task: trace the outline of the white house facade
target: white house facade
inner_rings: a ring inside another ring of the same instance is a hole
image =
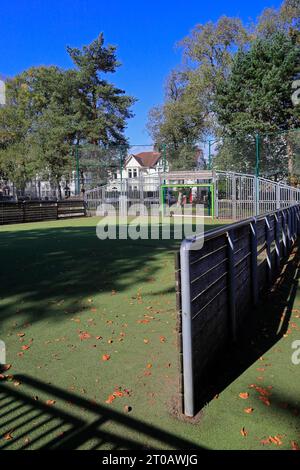
[[[107,190],[115,190],[119,191],[121,188],[121,182],[126,181],[129,190],[138,190],[142,180],[143,182],[144,191],[151,191],[153,185],[157,183],[160,174],[168,170],[168,163],[163,161],[162,155],[158,152],[152,151],[154,152],[142,152],[138,154],[130,154],[127,158],[123,167],[113,172],[107,186]]]

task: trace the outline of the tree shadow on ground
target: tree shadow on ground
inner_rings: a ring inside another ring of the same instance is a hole
[[[35,229],[12,231],[2,231],[0,241],[1,263],[0,312],[0,322],[8,319],[20,313],[25,322],[32,324],[47,318],[58,321],[66,319],[64,313],[75,314],[84,308],[80,302],[84,298],[91,297],[96,294],[108,293],[113,290],[120,293],[125,292],[136,284],[147,283],[160,273],[163,266],[162,257],[178,248],[181,241],[172,239],[172,229],[170,239],[126,240],[113,239],[99,240],[96,235],[96,221],[94,226],[76,225],[78,226],[39,227]],[[61,301],[65,302],[63,313],[56,305]]]
[[[90,449],[110,449],[114,450],[127,449],[151,449],[160,448],[204,450],[204,448],[170,433],[129,416],[100,405],[54,386],[25,375],[14,376],[14,381],[20,382],[23,388],[28,389],[27,393],[21,392],[15,388],[13,384],[0,382],[0,434],[2,438],[0,442],[0,449],[36,449],[69,450],[81,448]],[[52,402],[41,400],[42,394],[51,398]]]
[[[278,278],[273,286],[262,298],[256,307],[249,310],[247,320],[239,332],[237,341],[222,352],[206,374],[203,388],[204,392],[200,399],[198,396],[198,410],[220,393],[277,343],[287,332],[297,292],[300,275],[299,261],[300,259],[300,243],[298,242],[294,247],[292,254],[285,262]]]

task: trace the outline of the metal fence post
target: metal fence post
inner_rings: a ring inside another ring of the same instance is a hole
[[[282,222],[280,226],[280,221],[279,216],[280,218],[280,213],[278,212],[276,212],[274,216],[275,218],[275,255],[276,265],[276,269],[279,270],[281,261],[281,253],[280,234],[282,224]]]
[[[280,186],[278,182],[276,185],[276,209],[279,210],[280,208]]]
[[[291,238],[291,214],[289,209],[287,209],[287,249],[288,253],[289,253],[291,246],[292,241]]]
[[[214,214],[215,218],[218,218],[219,216],[219,205],[218,192],[218,188],[217,177],[214,172],[212,181],[214,185],[214,189],[213,193],[214,197]]]
[[[252,286],[253,304],[256,305],[258,301],[258,286],[257,265],[257,223],[255,218],[250,224],[250,229],[251,229],[250,233],[251,239],[251,268]]]
[[[234,173],[232,176],[232,217],[235,221],[237,214],[237,210],[236,193],[236,176]]]
[[[267,215],[264,220],[265,220],[266,241],[266,247],[267,267],[268,271],[267,274],[268,284],[270,285],[272,282],[272,267],[271,248],[271,229],[270,225],[269,218]]]
[[[182,314],[182,335],[183,357],[183,379],[184,401],[184,414],[191,417],[194,415],[194,391],[193,368],[192,337],[191,299],[190,265],[190,248],[191,240],[184,240],[181,244],[180,253],[181,276]]]
[[[287,255],[287,231],[286,214],[286,210],[283,210],[282,213],[282,234],[283,252],[283,256],[286,257]]]
[[[227,232],[228,248],[228,281],[229,307],[231,328],[232,338],[235,343],[236,339],[236,294],[235,277],[234,254],[234,231],[229,231],[231,232]]]

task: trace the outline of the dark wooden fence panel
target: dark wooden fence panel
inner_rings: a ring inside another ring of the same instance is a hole
[[[86,207],[84,201],[80,200],[76,201],[77,200],[67,200],[69,201],[64,201],[58,202],[57,213],[57,218],[61,218],[80,217],[86,216]]]
[[[78,217],[86,216],[86,210],[84,201],[80,200],[69,200],[67,201],[61,201],[57,202],[47,201],[36,201],[14,202],[0,202],[0,225],[21,223],[42,221],[51,220],[55,220],[63,218]]]

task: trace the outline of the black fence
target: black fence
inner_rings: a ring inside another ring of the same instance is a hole
[[[204,242],[202,248],[192,249],[197,239],[185,240],[181,247],[181,252],[177,260],[176,274],[177,280],[177,301],[179,313],[179,336],[181,375],[181,393],[184,413],[188,416],[194,416],[207,400],[207,395],[212,369],[217,376],[223,370],[216,365],[229,346],[237,342],[249,316],[248,311],[255,306],[262,293],[268,289],[278,277],[283,262],[287,257],[300,234],[300,204],[292,207],[209,231],[204,234]]]
[[[0,202],[0,225],[42,221],[62,219],[74,217],[82,217],[86,216],[86,211],[85,202],[82,200],[69,200],[67,201],[40,201],[32,202],[34,201],[14,202]]]

